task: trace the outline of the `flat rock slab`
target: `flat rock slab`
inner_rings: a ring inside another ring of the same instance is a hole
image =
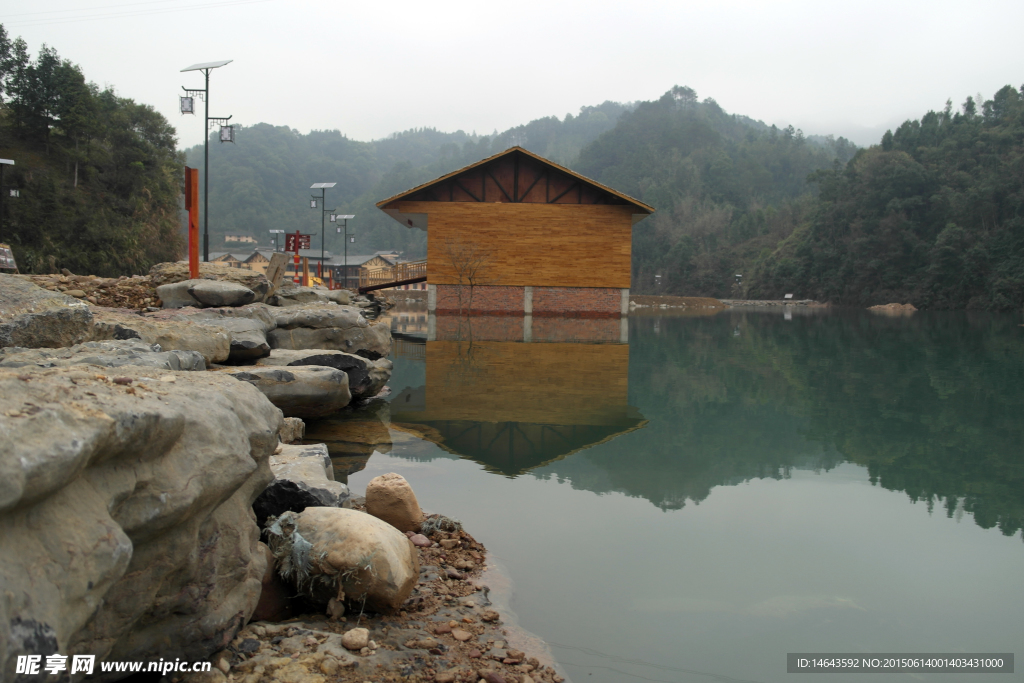
[[[385,322],[364,327],[356,327],[340,328],[336,327],[314,328],[297,327],[292,329],[279,327],[268,333],[267,340],[272,349],[306,350],[311,349],[339,350],[373,359],[385,358],[389,355],[391,347],[390,327]]]
[[[290,367],[312,365],[331,367],[344,371],[349,376],[349,388],[353,398],[360,399],[375,396],[382,390],[390,378],[393,365],[387,358],[372,360],[357,355],[335,350],[309,350],[275,349],[269,352],[268,356],[257,361],[257,366],[286,366]]]
[[[136,339],[117,341],[89,342],[62,349],[27,349],[16,347],[0,349],[0,367],[10,368],[29,367],[68,367],[76,365],[85,365],[109,368],[117,368],[125,366],[147,367],[171,371],[204,371],[206,367],[203,357],[198,352],[178,350],[164,351],[156,344],[151,345]]]
[[[348,385],[348,376],[342,371],[327,367],[312,366],[290,368],[264,367],[223,368],[217,370],[253,385],[288,417],[299,417],[305,419],[327,416],[345,407],[352,400]]]
[[[273,309],[276,326],[284,329],[303,328],[339,328],[346,329],[355,327],[364,328],[369,326],[369,322],[363,317],[358,308],[333,304],[312,304],[300,306]]]
[[[151,368],[122,367],[115,373],[82,373],[79,368],[0,368],[0,572],[4,588],[0,619],[4,647],[0,654],[0,677],[10,680],[18,656],[53,652],[97,655],[98,661],[204,660],[230,640],[256,607],[267,558],[258,551],[259,531],[252,518],[251,503],[272,479],[267,460],[276,447],[280,413],[256,390],[225,376],[203,372],[174,372],[175,382],[153,381]]]
[[[229,360],[232,337],[228,330],[200,320],[193,321],[182,317],[171,319],[127,313],[116,309],[94,308],[92,341],[117,340],[137,338],[149,344],[159,344],[163,350],[192,350],[201,354],[208,365]]]
[[[248,288],[233,282],[209,280],[201,280],[188,287],[188,293],[202,305],[212,307],[239,306],[251,303],[255,300],[256,294]]]
[[[18,275],[0,274],[0,347],[16,346],[32,348],[70,346],[87,340],[91,332],[93,314],[89,306],[78,299],[45,289]]]

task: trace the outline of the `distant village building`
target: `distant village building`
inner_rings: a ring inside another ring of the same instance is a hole
[[[517,146],[380,202],[376,206],[405,226],[428,231],[428,311],[441,313],[462,311],[472,287],[472,313],[529,313],[533,315],[570,315],[617,316],[627,313],[631,273],[632,226],[655,211],[652,207]]]
[[[258,242],[256,238],[252,236],[248,235],[225,235],[224,239],[226,243],[227,242],[235,242],[251,244],[257,244]]]

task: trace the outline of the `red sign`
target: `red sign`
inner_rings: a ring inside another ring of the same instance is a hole
[[[306,235],[295,233],[290,234],[286,234],[285,247],[285,252],[293,252],[299,249],[310,249],[310,241],[311,235]],[[296,247],[296,238],[298,238],[298,247]]]

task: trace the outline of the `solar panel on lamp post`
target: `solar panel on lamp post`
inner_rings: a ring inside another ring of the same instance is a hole
[[[310,189],[321,189],[321,194],[319,197],[321,201],[321,250],[320,277],[323,278],[323,271],[325,267],[325,243],[324,245],[325,215],[334,211],[334,209],[326,209],[325,195],[326,189],[334,187],[336,183],[331,183],[314,183]],[[311,208],[317,208],[316,200],[317,195],[311,195]]]
[[[204,101],[205,106],[204,123],[204,204],[203,211],[204,233],[204,261],[209,262],[209,240],[208,225],[209,211],[208,207],[209,193],[209,159],[208,150],[210,117],[209,112],[209,78],[211,70],[230,64],[234,60],[223,60],[212,62],[195,64],[180,71],[182,72],[195,71],[202,71],[205,77],[205,89],[189,89],[181,86],[187,95],[180,98],[180,110],[182,114],[194,114],[194,96],[200,96]],[[222,128],[226,127],[231,116],[226,117],[212,117],[213,122],[222,122]],[[234,142],[233,127],[229,141]],[[224,141],[223,130],[220,138]]]

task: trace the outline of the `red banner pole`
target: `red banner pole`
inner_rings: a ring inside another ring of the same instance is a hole
[[[198,189],[198,169],[185,167],[185,207],[188,214],[188,255],[190,279],[199,279],[199,212]]]

